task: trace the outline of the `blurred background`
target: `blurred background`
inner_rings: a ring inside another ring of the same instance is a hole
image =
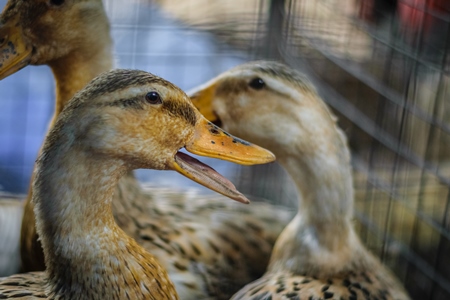
[[[450,299],[450,64],[448,59],[450,48],[450,0],[183,0],[126,1],[105,0],[104,4],[111,22],[118,67],[143,69],[163,77],[187,90],[242,62],[261,58],[279,60],[307,74],[317,87],[318,91],[338,116],[340,125],[348,136],[352,151],[356,194],[355,224],[361,237],[368,247],[390,267],[405,285],[414,299]],[[0,191],[26,194],[33,165],[53,111],[54,83],[49,67],[28,67],[0,82]],[[233,164],[200,158],[236,183],[239,189],[254,199],[261,199],[294,208],[297,202],[294,187],[284,171],[277,164],[241,168]],[[144,183],[168,187],[193,186],[191,182],[172,172],[155,172],[139,170],[138,177]],[[6,0],[0,0],[0,7],[5,6]]]

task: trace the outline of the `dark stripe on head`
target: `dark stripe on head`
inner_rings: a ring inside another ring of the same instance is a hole
[[[144,109],[144,103],[142,97],[134,97],[136,98],[126,99],[120,99],[112,102],[104,103],[99,104],[99,106],[116,106],[122,108],[130,108],[140,110]]]
[[[173,86],[172,84],[159,77],[144,71],[123,69],[118,69],[101,74],[88,83],[85,88],[76,94],[67,106],[66,110],[74,109],[82,105],[84,102],[102,95],[115,92],[122,89],[132,86],[140,86],[155,82],[165,85]],[[115,103],[120,106],[126,107],[125,103],[119,104],[120,100],[112,103],[108,105]],[[126,102],[127,98],[121,101]],[[130,101],[129,104],[133,104]]]
[[[75,109],[83,104],[84,101],[109,93],[113,93],[116,91],[132,86],[140,86],[152,83],[157,83],[172,89],[181,90],[177,87],[169,82],[159,77],[144,71],[136,70],[119,69],[107,72],[100,75],[91,81],[81,92],[77,93],[69,103],[65,110]],[[176,117],[180,117],[184,119],[190,124],[195,125],[197,120],[195,109],[189,103],[180,101],[173,101],[170,99],[163,99],[162,108],[168,113]],[[144,99],[134,98],[130,99],[122,99],[104,104],[110,106],[128,107],[138,109],[143,109]]]
[[[196,113],[193,107],[194,106],[192,106],[185,102],[176,101],[172,101],[169,99],[165,99],[167,100],[163,100],[162,107],[165,111],[171,115],[176,117],[180,117],[184,119],[190,124],[194,126],[196,126],[195,125],[197,121]]]
[[[159,82],[164,84],[165,80],[162,79],[154,75],[144,71],[136,70],[119,69],[104,73],[100,75],[94,79],[87,85],[85,89],[86,93],[83,95],[91,98],[95,98],[104,94],[109,93],[113,93],[116,91],[121,90],[130,86],[139,86],[148,84],[154,82]]]

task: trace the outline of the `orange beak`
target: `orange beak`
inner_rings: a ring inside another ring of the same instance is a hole
[[[32,46],[27,43],[20,27],[16,25],[18,23],[15,17],[6,23],[0,26],[0,80],[5,78],[14,73],[27,66],[30,62],[32,51]]]
[[[274,161],[275,157],[270,151],[235,137],[229,134],[220,128],[209,122],[205,118],[201,118],[196,124],[194,133],[192,137],[185,146],[186,150],[194,154],[225,160],[244,165],[249,165],[266,163]],[[246,203],[250,202],[243,194],[236,190],[235,186],[228,180],[208,166],[189,156],[179,152],[175,155],[175,159],[172,168],[183,175],[196,182],[204,186],[239,202]]]

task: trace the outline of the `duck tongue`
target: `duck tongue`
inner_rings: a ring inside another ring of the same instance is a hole
[[[239,202],[247,204],[251,202],[241,193],[240,193],[232,183],[213,169],[207,165],[192,157],[186,154],[181,152],[177,152],[175,156],[175,160],[179,167],[186,171],[191,176],[189,178],[202,185],[208,188],[226,196]]]

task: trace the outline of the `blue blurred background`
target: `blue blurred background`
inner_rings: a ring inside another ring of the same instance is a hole
[[[135,68],[145,70],[165,78],[186,90],[207,81],[219,73],[248,59],[244,54],[233,50],[216,40],[212,35],[189,28],[168,16],[154,3],[139,1],[131,1],[124,4],[120,1],[104,1],[105,7],[112,26],[116,63],[117,68]],[[54,94],[55,84],[50,69],[46,66],[29,66],[0,82],[0,190],[16,193],[23,193],[27,191],[35,159],[41,145],[54,109]],[[146,170],[138,170],[138,178],[143,181],[170,186],[198,185],[173,172],[154,172]],[[234,166],[231,164],[202,158],[202,161],[214,166],[218,171],[229,175]],[[0,7],[3,8],[7,1],[0,0]]]

